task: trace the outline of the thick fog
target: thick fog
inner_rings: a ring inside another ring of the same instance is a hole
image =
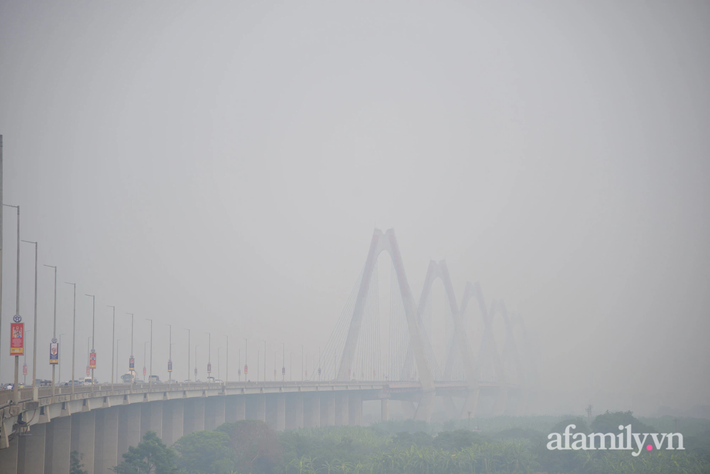
[[[710,211],[710,2],[209,2],[3,2],[0,6],[0,129],[4,142],[4,203],[21,206],[21,239],[39,241],[38,378],[49,378],[48,347],[52,335],[53,271],[43,265],[58,265],[57,334],[62,334],[62,380],[70,380],[72,287],[64,282],[77,282],[76,377],[84,376],[91,325],[91,297],[96,294],[97,379],[110,380],[111,308],[115,304],[120,374],[126,372],[131,338],[129,312],[135,313],[134,355],[140,373],[153,317],[153,372],[167,379],[168,327],[172,323],[174,379],[187,379],[187,327],[203,380],[211,331],[211,366],[225,379],[225,336],[229,337],[230,379],[235,380],[248,337],[250,374],[267,343],[268,378],[285,342],[287,367],[292,353],[294,378],[300,377],[301,343],[311,362],[326,343],[363,268],[374,229],[394,228],[415,301],[421,290],[429,261],[445,259],[459,300],[467,281],[479,282],[488,301],[502,298],[510,311],[520,314],[535,338],[544,403],[539,410],[581,412],[590,402],[598,409],[625,409],[654,414],[660,405],[683,411],[710,404]],[[4,207],[2,326],[0,381],[12,381],[13,360],[9,356],[9,322],[15,312],[16,210]],[[32,330],[34,247],[22,243],[20,314]],[[384,286],[390,257],[381,255]]]

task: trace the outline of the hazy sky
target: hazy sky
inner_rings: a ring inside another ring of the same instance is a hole
[[[58,333],[64,333],[64,358],[71,344],[71,281],[77,281],[77,368],[83,377],[91,314],[89,293],[97,295],[96,333],[100,381],[110,378],[111,313],[108,304],[117,305],[116,330],[123,374],[130,336],[130,311],[136,314],[135,354],[140,368],[149,325],[142,318],[154,318],[154,372],[166,377],[168,323],[173,323],[175,378],[185,379],[186,327],[191,328],[203,379],[208,331],[212,331],[212,365],[228,333],[232,374],[236,373],[238,344],[248,335],[251,367],[261,338],[267,340],[269,359],[284,340],[299,360],[301,342],[313,353],[326,342],[364,264],[373,229],[395,228],[411,288],[418,299],[429,260],[446,258],[459,300],[466,281],[480,281],[486,298],[504,299],[509,309],[521,313],[539,340],[542,384],[550,391],[581,391],[592,403],[610,391],[621,401],[648,399],[648,406],[710,404],[710,92],[710,3],[706,2],[175,2],[5,2],[0,3],[0,133],[4,138],[4,202],[22,205],[22,238],[40,241],[38,377],[48,378],[47,348],[51,334],[53,272],[41,264],[58,265]],[[4,208],[2,380],[10,381],[9,320],[14,313],[15,255],[15,210]],[[31,322],[33,271],[32,246],[22,243],[21,315]]]

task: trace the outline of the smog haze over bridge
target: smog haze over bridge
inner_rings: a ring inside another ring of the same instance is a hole
[[[126,371],[132,312],[136,314],[134,353],[140,371],[152,318],[154,372],[167,379],[168,324],[172,324],[174,379],[187,379],[187,328],[191,328],[200,378],[205,379],[209,331],[213,372],[229,335],[232,380],[248,337],[250,371],[267,340],[267,378],[271,378],[285,343],[287,368],[300,377],[302,344],[311,364],[326,344],[361,275],[374,229],[394,229],[414,301],[418,301],[430,260],[445,260],[459,302],[467,282],[479,282],[488,300],[503,300],[508,310],[522,317],[533,338],[542,394],[539,412],[582,412],[584,405],[654,414],[661,405],[683,411],[710,404],[708,319],[710,276],[710,159],[710,54],[710,8],[707,4],[617,3],[522,5],[474,4],[277,4],[157,2],[148,4],[31,3],[5,2],[0,7],[0,129],[4,142],[4,203],[22,205],[22,239],[39,241],[39,287],[38,378],[49,379],[53,273],[41,264],[58,266],[58,333],[63,333],[63,355],[71,348],[72,292],[64,281],[77,282],[77,373],[83,375],[91,329],[91,300],[83,294],[96,294],[97,379],[110,380],[111,305],[116,305],[120,374]],[[15,213],[5,207],[0,383],[13,380],[8,327],[15,308]],[[22,244],[20,313],[28,324],[33,312],[33,250]],[[433,344],[440,353],[446,347],[445,290],[439,281],[432,288]],[[390,256],[378,257],[381,327],[389,328]],[[501,321],[493,330],[502,341]]]

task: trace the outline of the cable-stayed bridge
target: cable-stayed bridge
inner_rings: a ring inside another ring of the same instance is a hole
[[[246,419],[262,420],[277,430],[362,423],[364,402],[379,402],[382,421],[389,419],[391,401],[400,402],[407,417],[428,421],[438,404],[453,418],[502,413],[517,414],[529,411],[538,387],[534,358],[521,317],[508,313],[502,301],[485,302],[479,283],[467,283],[459,303],[445,261],[430,262],[421,293],[416,301],[409,285],[394,231],[375,230],[364,267],[318,361],[318,370],[311,373],[310,379],[299,382],[263,382],[108,384],[74,387],[45,387],[20,390],[15,400],[12,391],[0,391],[0,472],[11,474],[69,474],[70,452],[81,451],[88,474],[109,474],[129,446],[136,446],[147,430],[155,431],[168,446],[189,432],[213,429],[223,423]],[[378,263],[381,252],[390,254],[389,311],[381,312]],[[445,304],[441,316],[434,309],[434,284],[439,281],[443,284]],[[502,340],[493,333],[497,320],[503,322]]]
[[[311,374],[311,380],[362,380],[388,382],[393,386],[403,383],[419,385],[416,407],[409,405],[416,419],[429,420],[433,409],[434,396],[457,386],[458,403],[446,394],[447,410],[450,416],[466,417],[483,411],[487,413],[513,413],[527,410],[537,389],[537,375],[533,356],[522,319],[516,314],[509,315],[503,301],[493,301],[487,306],[479,283],[467,282],[460,304],[457,300],[445,260],[431,261],[417,302],[409,286],[394,230],[383,232],[377,228],[373,235],[364,268],[339,318],[319,361],[319,373]],[[389,254],[391,263],[388,320],[386,325],[381,313],[379,274],[378,270],[379,256],[384,252]],[[432,307],[432,288],[437,280],[443,284],[445,295],[445,314],[435,322]],[[433,343],[434,336],[432,328],[446,328],[445,345],[437,351]],[[492,330],[495,318],[502,318],[504,329],[504,341],[496,341]],[[473,318],[480,318],[482,334],[472,334]],[[477,336],[480,342],[476,352],[473,341]]]

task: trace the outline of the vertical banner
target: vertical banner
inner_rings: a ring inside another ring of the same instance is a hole
[[[89,367],[92,369],[95,369],[96,367],[96,353],[93,349],[90,354],[90,363]]]
[[[132,355],[129,359],[129,370],[132,371],[134,370],[135,361],[133,356]]]
[[[24,355],[24,323],[11,323],[11,349],[10,354],[14,356]]]
[[[172,360],[169,360],[168,363],[168,372],[172,372]]]
[[[244,374],[247,375],[248,375],[248,367],[245,363],[244,370]]]
[[[208,363],[207,366],[207,373],[210,374],[211,374],[211,363]]]
[[[89,377],[90,375],[90,368],[88,365],[86,368],[86,376]]]
[[[51,365],[55,365],[58,364],[59,360],[58,347],[58,343],[54,342],[53,341],[50,345],[50,359],[49,361]]]
[[[25,375],[26,376],[28,371],[27,370],[27,365],[25,364],[23,364],[23,375]]]

